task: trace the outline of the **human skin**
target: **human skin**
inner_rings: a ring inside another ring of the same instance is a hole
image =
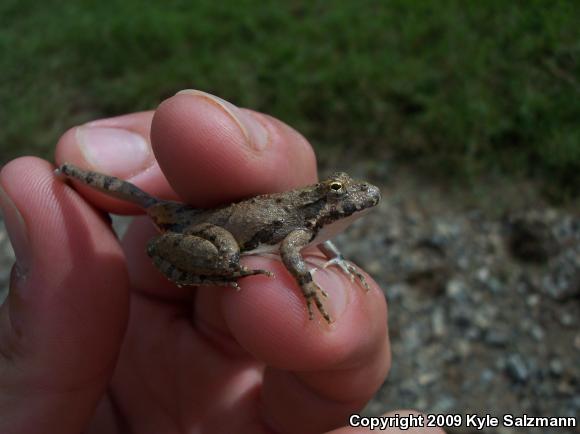
[[[333,267],[316,272],[315,279],[330,295],[325,304],[335,321],[330,327],[320,318],[310,322],[301,291],[278,259],[267,257],[244,258],[244,265],[272,270],[277,278],[256,276],[240,279],[241,291],[218,287],[179,288],[168,281],[152,266],[144,247],[156,231],[145,217],[137,217],[121,242],[116,238],[103,212],[138,213],[136,208],[79,185],[71,186],[53,174],[54,165],[35,157],[23,157],[6,164],[0,172],[0,203],[17,260],[11,276],[10,293],[0,309],[0,433],[46,433],[173,433],[196,432],[221,433],[322,432],[345,425],[349,415],[361,409],[383,383],[390,365],[386,302],[375,282],[367,276],[371,290],[366,292]],[[177,199],[198,207],[209,207],[262,193],[288,190],[317,180],[313,149],[299,133],[272,117],[236,107],[211,95],[186,91],[164,101],[157,110],[95,121],[67,131],[58,142],[55,159],[127,179],[155,196]],[[313,248],[308,256],[313,265],[323,264],[321,253]],[[363,429],[344,428],[332,433],[368,432]]]

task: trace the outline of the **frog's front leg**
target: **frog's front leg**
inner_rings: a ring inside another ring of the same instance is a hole
[[[368,292],[370,290],[369,286],[364,276],[350,261],[346,260],[337,247],[330,241],[326,241],[318,246],[319,248],[328,259],[328,260],[323,266],[324,269],[334,265],[338,266],[350,279],[353,284],[356,277]]]
[[[179,285],[224,285],[237,287],[236,278],[259,274],[272,275],[268,270],[252,270],[240,265],[240,253],[238,244],[232,234],[223,228],[210,224],[205,223],[187,229],[184,233],[166,233],[149,241],[147,252],[159,270],[170,280]]]
[[[321,289],[313,280],[312,273],[308,269],[300,251],[309,244],[313,236],[311,232],[305,229],[298,229],[288,234],[282,243],[280,249],[281,257],[285,266],[293,275],[299,284],[306,299],[310,320],[314,317],[312,306],[312,302],[315,303],[319,311],[328,323],[332,322],[331,318],[326,310],[322,301],[323,297],[327,297],[326,292]]]

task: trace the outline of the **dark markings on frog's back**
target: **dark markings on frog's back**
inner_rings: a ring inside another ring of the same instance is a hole
[[[307,204],[302,207],[303,215],[305,220],[315,219],[321,215],[321,211],[326,207],[326,202],[323,200],[318,200]]]
[[[109,177],[106,177],[104,181],[104,186],[103,184],[104,189],[108,190],[111,186],[113,183],[114,179]]]
[[[338,220],[348,217],[358,211],[355,204],[349,202],[345,202],[340,210],[336,208],[331,208],[327,215],[323,216],[316,220],[315,224],[312,229],[316,232],[326,225]]]
[[[276,244],[276,241],[274,235],[283,225],[283,221],[278,220],[273,222],[270,226],[265,227],[254,234],[252,238],[248,241],[244,243],[242,247],[242,251],[250,251],[256,248],[261,244]]]

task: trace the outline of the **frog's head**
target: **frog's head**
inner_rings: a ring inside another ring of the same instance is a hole
[[[319,196],[324,204],[319,211],[314,225],[316,229],[321,230],[316,237],[316,242],[321,242],[331,238],[336,234],[341,232],[355,220],[362,216],[367,211],[378,204],[381,197],[380,190],[375,186],[367,182],[354,180],[347,173],[339,172],[332,175],[327,179],[317,184],[316,189]]]
[[[337,172],[330,177],[319,184],[321,189],[325,191],[327,200],[329,207],[328,212],[339,212],[343,218],[376,206],[381,198],[380,191],[377,187],[366,182],[354,180],[347,174],[343,172]]]

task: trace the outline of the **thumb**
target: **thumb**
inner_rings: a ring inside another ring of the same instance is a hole
[[[71,189],[53,174],[53,167],[43,160],[27,157],[9,162],[0,173],[0,203],[17,259],[12,273],[9,296],[0,308],[0,433],[78,433],[84,429],[111,377],[127,320],[128,306],[128,285],[123,255],[115,237],[104,220]]]

